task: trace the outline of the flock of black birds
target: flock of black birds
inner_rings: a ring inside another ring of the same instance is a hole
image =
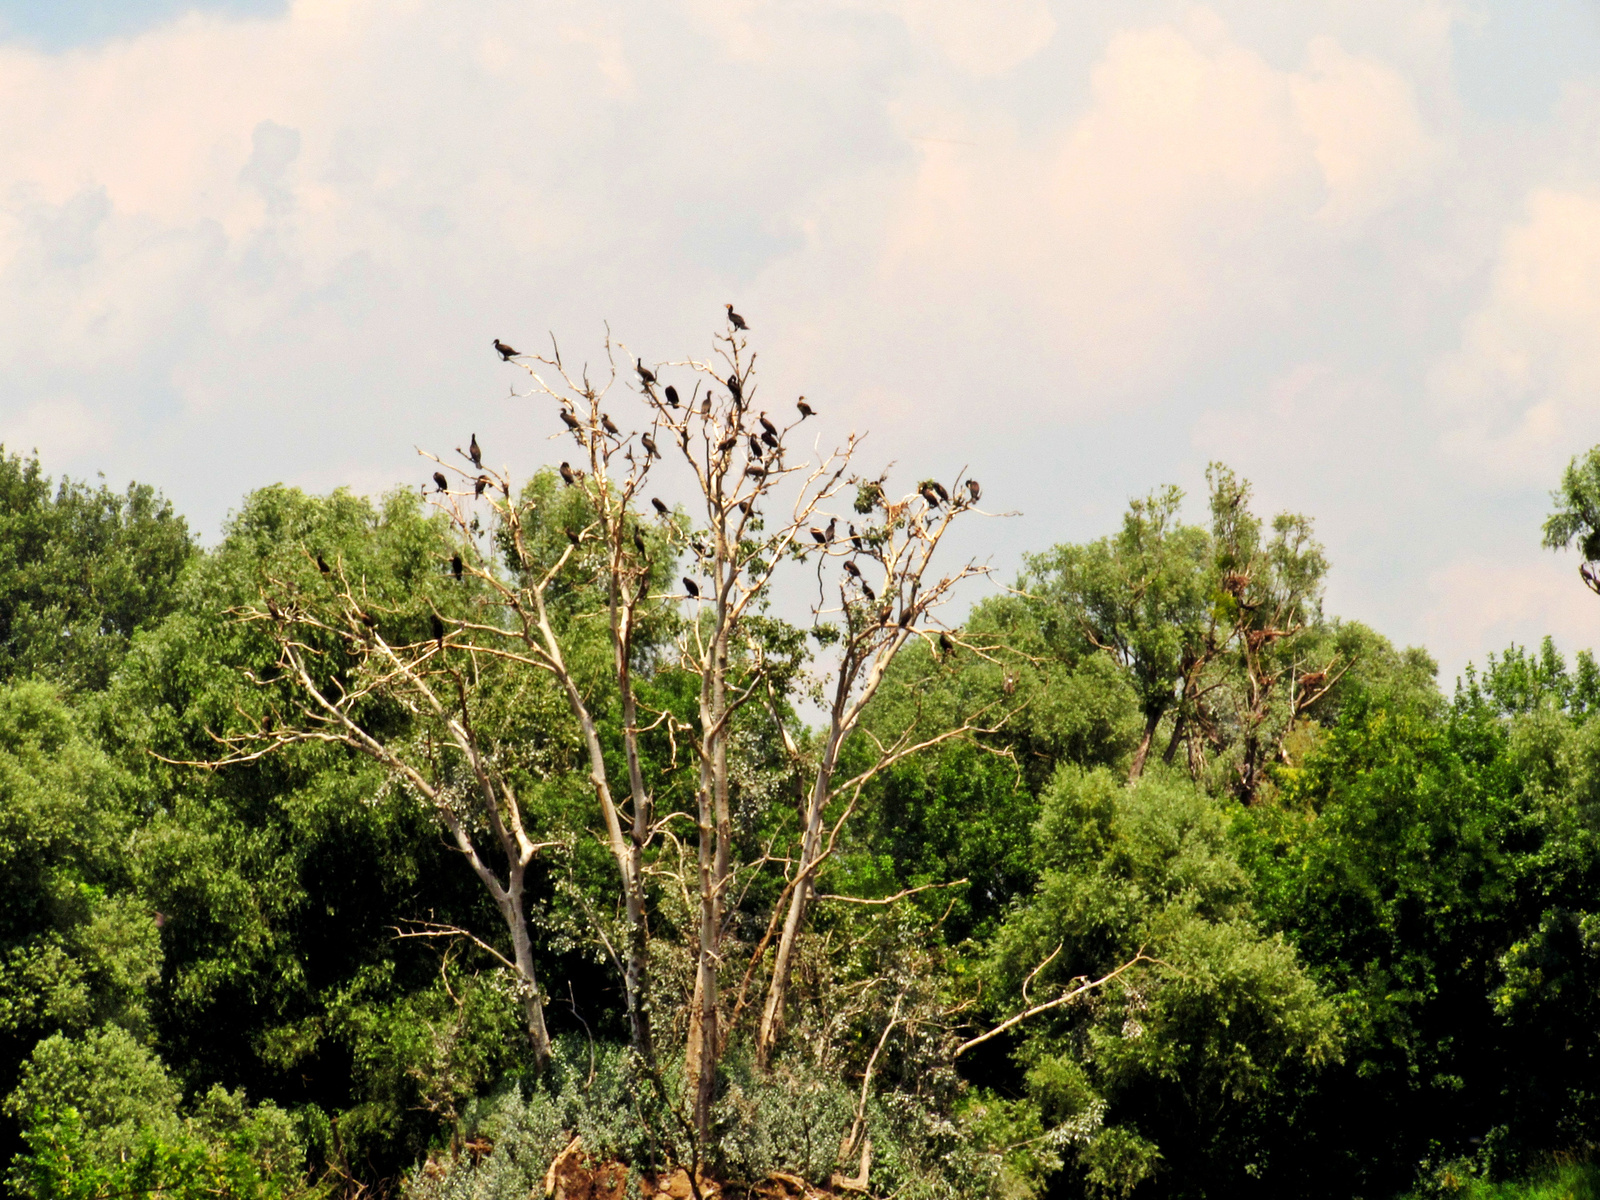
[[[719,453],[725,454],[738,444],[742,432],[747,437],[750,460],[743,475],[760,481],[770,473],[769,460],[781,450],[781,432],[764,410],[756,416],[762,432],[737,428],[716,446]],[[951,507],[949,490],[932,479],[919,486],[919,493],[930,509]],[[852,558],[844,560],[844,569],[869,603],[876,603],[877,596]],[[825,528],[812,527],[808,530],[815,544],[825,549],[835,543],[838,521],[832,516]],[[646,394],[653,396],[660,381],[657,373],[636,356],[635,371]],[[743,385],[736,371],[724,382],[736,408],[742,411],[745,401]],[[582,435],[583,423],[564,403],[558,415],[570,431]],[[734,331],[745,332],[750,327],[730,302],[726,304],[727,320]],[[582,474],[564,460],[557,469],[565,486],[574,486]],[[520,352],[496,337],[492,345],[505,363],[522,356]],[[672,384],[664,384],[661,391],[667,405],[674,410],[682,408],[681,396]],[[639,439],[648,459],[661,457],[652,433],[644,432]],[[848,538],[855,553],[867,553],[867,546],[853,524],[848,524]],[[481,452],[474,432],[467,452],[475,468],[481,469]],[[681,581],[687,597],[699,600],[701,587],[687,575]],[[795,403],[802,421],[817,414],[802,394]],[[981,499],[981,487],[974,478],[964,481],[972,505]],[[608,414],[600,413],[600,426],[613,438],[621,434]],[[652,496],[651,503],[659,517],[666,518],[672,511],[661,499]],[[453,578],[462,579],[464,565],[458,554],[450,562]],[[946,655],[955,648],[947,633],[941,632],[937,643]],[[646,546],[638,528],[633,529],[633,543],[642,557]],[[442,472],[433,473],[439,492],[448,491],[448,482]],[[880,610],[880,625],[888,625],[892,609],[888,604]],[[701,416],[710,416],[712,400],[709,392],[702,402]],[[478,477],[475,495],[481,495],[489,481],[487,476]],[[752,511],[750,499],[737,505],[747,517]],[[582,544],[582,535],[569,532],[568,537],[574,546]],[[912,613],[903,611],[899,624],[906,625]],[[696,544],[696,555],[704,557],[703,548]],[[881,501],[881,485],[867,485],[875,488]],[[443,632],[435,632],[442,649]],[[687,431],[681,435],[687,450]]]

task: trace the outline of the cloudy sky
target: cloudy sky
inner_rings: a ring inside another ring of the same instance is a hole
[[[1593,0],[1071,0],[435,0],[0,0],[0,437],[9,451],[38,449],[49,472],[157,483],[210,539],[247,489],[274,481],[375,491],[426,477],[413,447],[453,447],[475,430],[492,460],[525,471],[558,455],[548,408],[513,398],[489,340],[538,346],[553,329],[569,357],[597,353],[605,325],[651,360],[703,355],[729,299],[751,322],[768,396],[808,394],[834,435],[870,429],[869,454],[921,475],[971,467],[995,505],[1022,512],[970,538],[1009,577],[1024,551],[1109,532],[1129,497],[1172,481],[1203,497],[1205,464],[1220,458],[1254,481],[1262,507],[1310,513],[1334,563],[1328,607],[1434,651],[1449,678],[1468,658],[1551,631],[1568,650],[1600,641],[1600,605],[1578,582],[1573,558],[1539,550],[1539,525],[1562,465],[1600,439],[1600,4]]]

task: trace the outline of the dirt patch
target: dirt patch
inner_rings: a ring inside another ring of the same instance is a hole
[[[545,1178],[545,1196],[552,1200],[626,1200],[630,1169],[616,1161],[593,1161],[584,1152],[580,1140],[576,1138],[553,1160]],[[853,1188],[843,1192],[815,1188],[798,1177],[784,1173],[776,1173],[752,1185],[735,1185],[703,1177],[698,1180],[700,1200],[834,1200],[842,1195],[863,1195]],[[658,1175],[642,1174],[643,1193],[650,1200],[693,1200],[696,1192],[685,1169],[679,1169]]]

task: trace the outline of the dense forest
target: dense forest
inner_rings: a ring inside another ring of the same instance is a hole
[[[626,354],[605,384],[502,349],[568,461],[514,480],[471,440],[380,500],[270,486],[247,495],[209,548],[153,487],[53,481],[36,457],[0,452],[0,1020],[4,1155],[10,1191],[24,1197],[379,1195],[434,1200],[599,1196],[1168,1197],[1441,1195],[1584,1162],[1600,1131],[1600,666],[1514,645],[1448,682],[1426,653],[1321,607],[1328,566],[1307,516],[1257,512],[1247,481],[1214,464],[1204,498],[1159,487],[1096,541],[1039,548],[1016,579],[980,584],[983,564],[952,561],[946,532],[1006,507],[1001,483],[877,476],[823,404],[758,402],[743,333],[732,323],[710,362],[648,367]],[[1561,479],[1544,540],[1600,560],[1600,447]],[[838,453],[807,461],[794,429],[842,439]]]

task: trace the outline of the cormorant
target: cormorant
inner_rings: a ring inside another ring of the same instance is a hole
[[[656,376],[651,370],[643,366],[642,359],[636,359],[636,370],[641,380],[647,389],[656,382]]]
[[[509,361],[514,357],[519,356],[520,352],[496,338],[493,343],[495,349],[501,356],[503,361]]]
[[[863,542],[861,537],[854,528],[853,523],[848,525],[850,539],[855,550],[859,552],[864,551]]]
[[[691,599],[699,599],[699,589],[696,583],[688,577],[683,577],[682,583],[687,594]]]
[[[618,435],[618,428],[612,420],[607,414],[602,413],[600,418],[601,424],[606,432],[614,436]]]
[[[766,468],[754,465],[749,465],[744,472],[745,475],[755,479],[764,479],[767,474]]]
[[[726,385],[736,403],[742,405],[743,398],[742,393],[742,385],[737,373],[731,373],[726,382]]]
[[[487,475],[481,475],[475,480],[474,497],[481,497],[491,481]]]
[[[810,527],[809,531],[815,542],[820,545],[825,545],[828,540],[827,536],[822,529],[815,527]]]
[[[762,450],[761,443],[753,433],[749,437],[749,449],[750,455],[754,458],[761,459],[764,455],[764,451]]]
[[[738,433],[732,433],[728,437],[718,444],[718,452],[725,453],[732,449],[737,443]]]
[[[931,485],[933,489],[939,497],[941,503],[948,503],[949,497],[948,493],[944,487],[936,481],[933,481]]]
[[[655,442],[651,434],[647,432],[641,435],[641,443],[649,456],[656,457],[660,456]]]
[[[978,482],[974,479],[968,479],[966,485],[973,503],[979,502],[981,496],[981,488]]]
[[[361,623],[369,629],[375,629],[378,623],[377,618],[366,612],[358,610],[357,615]]]
[[[798,400],[796,406],[801,414],[802,420],[815,415],[814,409],[807,403],[803,394]]]
[[[569,530],[565,532],[570,543],[575,547],[581,547],[582,537],[580,533]]]
[[[471,436],[468,450],[468,454],[474,466],[481,469],[481,451],[474,432]]]
[[[831,517],[825,531],[827,541],[832,542],[835,538],[837,526],[837,521],[836,517]]]
[[[670,512],[669,508],[663,501],[658,498],[652,497],[651,502],[658,514],[665,516]]]
[[[778,437],[773,433],[769,431],[763,431],[761,437],[761,441],[769,447],[773,449],[778,449],[780,445]]]
[[[646,545],[642,533],[638,527],[635,527],[633,531],[633,543],[637,551],[641,557],[646,556]]]
[[[582,429],[582,425],[572,412],[563,407],[560,411],[560,416],[564,423],[571,429],[575,431]]]
[[[444,650],[445,627],[437,614],[431,615],[431,631],[441,650]]]
[[[734,309],[731,303],[724,304],[728,314],[728,320],[736,330],[744,331],[748,330],[748,326],[744,319]]]
[[[776,426],[766,415],[763,410],[758,417],[759,422],[766,432],[775,436],[778,432]]]
[[[943,655],[948,655],[955,649],[955,645],[946,632],[941,632],[938,639],[938,644]]]
[[[566,486],[573,486],[577,480],[568,462],[563,461],[558,468],[561,477]]]
[[[931,485],[925,484],[919,488],[919,493],[930,507],[937,507],[939,503],[938,495]]]
[[[863,593],[869,602],[875,602],[876,598],[874,590],[863,580],[861,584]]]
[[[316,561],[319,571],[324,575],[330,575],[331,569],[323,556],[320,552],[316,557]]]
[[[671,385],[667,385],[664,393],[667,401],[671,407],[676,408],[680,406],[680,401],[678,393],[675,387]]]
[[[433,473],[433,479],[439,492],[448,492],[448,480],[442,472],[437,471]]]
[[[859,579],[860,575],[859,569],[852,560],[846,559],[844,563],[844,570],[849,574]]]
[[[459,581],[463,578],[464,564],[462,559],[459,553],[452,555],[451,564],[451,572],[454,579]]]

